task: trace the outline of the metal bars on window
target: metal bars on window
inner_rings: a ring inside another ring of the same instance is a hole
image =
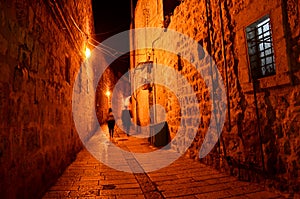
[[[275,75],[276,73],[273,45],[272,42],[272,36],[270,20],[269,15],[263,18],[247,27],[246,30],[248,48],[248,52],[250,64],[252,78],[257,79],[269,76]]]

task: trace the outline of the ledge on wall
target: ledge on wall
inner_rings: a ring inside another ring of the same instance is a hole
[[[288,71],[284,73],[279,74],[272,76],[266,77],[258,80],[259,88],[262,89],[278,87],[287,85],[291,84],[291,83]],[[253,83],[251,82],[241,83],[244,92],[246,93],[253,92]]]

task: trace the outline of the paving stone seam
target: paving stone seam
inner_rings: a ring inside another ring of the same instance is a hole
[[[145,198],[152,198],[151,194],[154,193],[156,193],[157,199],[162,198],[160,199],[165,199],[165,198],[159,190],[155,183],[152,181],[148,175],[143,169],[132,153],[131,153],[125,157],[125,153],[123,153],[123,155],[127,162],[129,166],[132,170],[136,179],[139,184],[141,189],[144,194]],[[124,148],[125,149],[129,150],[125,143],[122,143],[122,144]],[[141,169],[138,171],[141,173],[135,173],[136,170],[132,168],[137,168]],[[144,178],[145,180],[145,181],[143,180]],[[145,185],[146,183],[146,187]],[[150,187],[150,191],[149,189]]]

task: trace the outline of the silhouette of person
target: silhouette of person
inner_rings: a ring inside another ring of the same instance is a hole
[[[127,135],[128,137],[130,134],[131,118],[130,112],[129,108],[128,110],[126,105],[124,110],[122,110],[122,112],[121,117],[123,126],[125,130],[125,132]]]
[[[115,120],[112,112],[112,108],[109,108],[108,116],[107,121],[109,132],[110,138],[113,138],[114,132]]]

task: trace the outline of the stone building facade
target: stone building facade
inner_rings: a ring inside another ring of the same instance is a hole
[[[99,124],[102,125],[106,124],[107,116],[109,108],[113,108],[113,112],[114,116],[117,121],[118,126],[122,125],[122,122],[120,120],[122,111],[124,108],[126,99],[130,94],[130,87],[128,74],[127,72],[129,64],[127,61],[121,60],[125,58],[121,56],[119,59],[117,59],[106,68],[101,77],[97,85],[95,102],[97,111],[97,116]]]
[[[213,88],[212,95],[205,83],[206,77],[202,77],[193,65],[194,59],[188,60],[181,58],[180,54],[154,48],[158,42],[163,42],[166,46],[174,43],[173,39],[161,36],[166,32],[174,30],[191,38],[200,44],[207,53],[203,56],[199,51],[196,58],[205,66],[209,65],[209,54],[218,68],[219,74],[213,71],[210,76],[216,80],[222,77],[226,90],[227,101],[214,107],[226,106],[226,117],[221,136],[214,148],[206,157],[199,160],[203,162],[237,176],[242,180],[265,182],[269,187],[292,193],[300,190],[300,179],[299,175],[300,163],[300,127],[300,83],[299,78],[300,54],[299,1],[291,0],[260,1],[256,0],[231,1],[225,0],[220,1],[212,0],[199,1],[193,0],[176,1],[166,0],[138,0],[135,12],[134,27],[144,29],[144,33],[133,39],[135,46],[146,46],[146,48],[137,50],[133,53],[132,67],[136,67],[143,63],[151,63],[155,66],[165,65],[177,70],[179,74],[176,79],[162,69],[159,73],[154,73],[154,78],[168,81],[172,81],[173,89],[178,90],[184,90],[183,79],[187,79],[197,97],[201,115],[196,115],[200,122],[197,134],[186,154],[192,158],[199,159],[199,152],[204,140],[212,115],[221,113],[211,111],[214,101],[214,96],[218,97],[218,88]],[[167,120],[171,134],[171,139],[175,137],[181,120],[185,133],[179,136],[184,140],[191,139],[189,132],[195,130],[192,121],[184,118],[179,114],[180,109],[192,116],[194,109],[187,104],[181,107],[179,102],[184,98],[190,98],[188,93],[176,97],[173,91],[165,87],[152,85],[151,89],[145,89],[135,90],[136,98],[133,102],[134,121],[142,125],[149,125],[151,121],[151,106],[156,103],[165,108]],[[151,27],[163,28],[164,30],[150,37],[151,33],[145,29]],[[178,53],[183,49],[188,49],[186,43],[182,42],[177,44]],[[180,143],[173,143],[172,148],[180,150]]]
[[[89,73],[89,77],[93,75],[93,71],[89,71],[86,66],[81,67],[86,59],[84,52],[88,44],[89,36],[94,33],[94,28],[91,1],[86,1],[18,0],[6,1],[0,1],[0,67],[1,71],[0,80],[0,196],[7,198],[39,198],[48,187],[52,184],[75,157],[77,152],[81,149],[82,145],[75,128],[72,116],[72,97],[74,82],[81,68],[81,73]],[[74,89],[75,91],[84,93],[93,92],[92,84],[85,83]],[[84,118],[91,123],[88,130],[93,130],[96,121],[89,117],[89,108],[82,112]],[[94,107],[94,101],[88,99],[84,101],[85,107]],[[82,76],[81,81],[86,82],[88,76]]]

